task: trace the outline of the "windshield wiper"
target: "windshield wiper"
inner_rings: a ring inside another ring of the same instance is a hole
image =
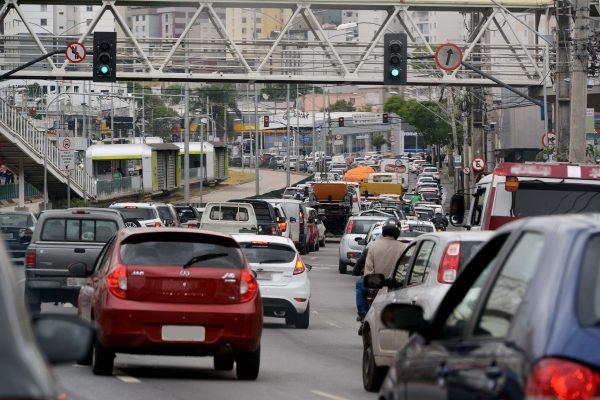
[[[228,253],[218,253],[214,254],[206,254],[198,256],[194,256],[183,265],[182,268],[187,268],[196,263],[216,258],[225,257],[229,255]]]

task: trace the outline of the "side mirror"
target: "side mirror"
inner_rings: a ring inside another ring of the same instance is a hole
[[[70,274],[74,277],[83,278],[87,277],[92,274],[91,268],[88,268],[87,264],[86,264],[82,262],[76,262],[71,264],[67,267],[67,268]]]
[[[305,267],[309,270],[307,271],[311,271],[313,267],[311,267],[313,266],[309,264],[305,264]]]
[[[87,355],[91,348],[94,338],[94,330],[92,326],[75,316],[63,314],[37,314],[33,319],[33,330],[41,349],[51,364],[70,363],[83,359]]]
[[[363,277],[363,283],[366,288],[373,289],[380,289],[384,287],[385,283],[385,276],[382,274],[370,274]]]
[[[357,237],[354,239],[356,242],[360,242],[359,241],[364,239],[364,237]]]
[[[165,219],[164,222],[166,226],[169,226],[173,224],[173,220],[171,219]]]
[[[382,310],[381,320],[384,326],[390,329],[403,330],[411,332],[420,332],[428,325],[423,315],[423,309],[419,306],[410,304],[390,303]]]
[[[464,219],[465,207],[465,203],[463,195],[459,194],[452,195],[450,207],[451,213],[450,213],[452,225],[459,226],[463,223]]]
[[[289,222],[294,223],[292,222],[297,222],[297,219],[294,217],[290,217]]]
[[[365,239],[361,238],[357,238],[356,242],[358,242],[356,243],[362,246],[365,246],[367,243]]]

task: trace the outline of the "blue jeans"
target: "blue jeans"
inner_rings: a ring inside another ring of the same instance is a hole
[[[364,316],[368,313],[369,305],[367,299],[368,294],[370,289],[365,288],[363,282],[363,277],[359,277],[356,282],[355,286],[356,290],[356,303],[357,311],[359,316]]]

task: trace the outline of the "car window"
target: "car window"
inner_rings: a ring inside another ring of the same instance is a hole
[[[48,241],[100,242],[105,242],[111,238],[118,229],[116,222],[109,220],[79,219],[49,218],[43,224],[41,236],[41,240]]]
[[[394,288],[399,288],[403,287],[405,279],[407,272],[410,267],[412,263],[414,253],[417,246],[414,243],[405,250],[405,251],[399,261],[395,272],[394,273]]]
[[[173,217],[170,210],[168,206],[159,206],[157,207],[159,214],[160,218],[164,221],[168,219],[173,219]]]
[[[578,302],[577,306],[578,310],[578,316],[580,323],[584,326],[600,326],[600,290],[597,289],[600,287],[600,270],[598,261],[600,258],[600,235],[596,235],[588,241],[588,242],[579,279]]]
[[[147,220],[156,219],[157,217],[155,210],[153,208],[132,206],[130,207],[115,207],[122,215],[124,219]]]
[[[508,332],[513,317],[516,313],[526,293],[527,288],[537,269],[544,245],[544,236],[538,233],[528,232],[522,235],[517,243],[513,248],[502,268],[501,272],[494,284],[475,329],[474,335],[479,336],[504,337]]]
[[[411,286],[420,284],[424,282],[432,266],[432,257],[435,246],[435,242],[428,240],[423,241],[417,254],[415,262],[410,274],[408,285]]]
[[[379,221],[380,220],[354,220],[352,226],[351,234],[366,234],[371,226],[375,223]]]
[[[0,226],[13,227],[28,227],[33,225],[33,222],[31,216],[24,214],[4,213],[0,213]]]
[[[106,261],[112,252],[112,250],[114,247],[115,240],[113,238],[104,246],[97,258],[94,267],[94,271],[102,271],[106,268],[102,268],[107,266]]]
[[[297,254],[295,249],[283,244],[256,242],[249,242],[245,243],[239,243],[240,247],[250,263],[272,264],[275,263],[290,263],[296,258]]]
[[[236,206],[222,206],[218,207],[212,207],[210,214],[210,219],[214,220],[235,221],[249,221],[249,216],[247,210],[244,208],[239,208]]]
[[[273,222],[269,208],[270,207],[266,204],[260,203],[252,203],[252,205],[254,209],[256,217],[259,222],[265,222],[270,223],[268,222]]]

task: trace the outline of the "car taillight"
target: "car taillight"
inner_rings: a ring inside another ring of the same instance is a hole
[[[159,222],[154,222],[152,223],[146,223],[145,226],[148,227],[157,227],[155,228],[161,227],[161,223]]]
[[[346,227],[345,233],[349,234],[350,233],[351,233],[353,226],[353,222],[349,222]]]
[[[26,251],[25,263],[27,267],[36,267],[36,250],[32,249],[30,249]]]
[[[273,226],[272,225],[271,230],[272,235],[276,235],[276,231],[277,233],[275,226]]]
[[[115,296],[122,299],[126,299],[127,283],[127,271],[125,266],[120,264],[116,266],[113,272],[108,275],[106,279],[108,288],[111,293]]]
[[[553,358],[548,358],[540,361],[533,366],[527,384],[525,398],[531,400],[544,400],[549,399],[567,400],[576,399],[581,400],[596,399],[600,397],[600,374],[583,365],[570,361]]]
[[[297,275],[302,273],[306,271],[305,265],[299,256],[296,261],[295,267],[293,273],[293,275]]]
[[[284,223],[279,223],[279,226],[282,232],[286,232],[287,230],[287,222],[282,222]]]
[[[451,283],[455,281],[458,274],[460,255],[460,242],[452,242],[447,245],[440,266],[438,270],[438,282],[443,283]]]
[[[251,273],[245,270],[241,273],[240,294],[240,303],[247,302],[253,299],[258,291],[258,285],[255,278]]]

